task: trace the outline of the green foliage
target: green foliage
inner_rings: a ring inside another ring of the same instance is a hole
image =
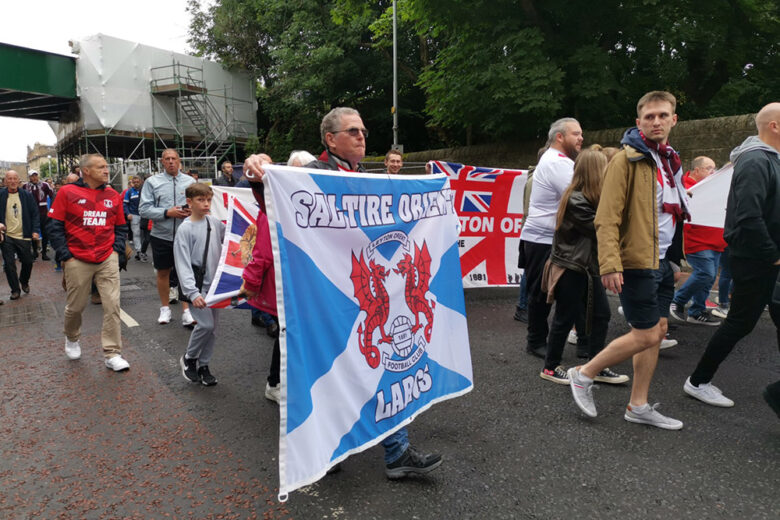
[[[37,171],[39,172],[39,178],[42,179],[52,178],[56,177],[57,171],[57,167],[56,160],[57,159],[53,158],[49,161],[41,162],[41,163]]]
[[[633,123],[636,100],[648,90],[668,89],[678,97],[678,112],[683,119],[746,113],[780,97],[780,51],[780,11],[777,0],[680,0],[674,3],[657,0],[605,0],[601,2],[574,2],[563,0],[398,0],[399,141],[410,151],[446,145],[541,137],[555,117],[576,116],[586,129],[626,126]],[[291,150],[304,148],[316,154],[321,150],[318,127],[322,115],[335,106],[357,107],[372,134],[368,144],[369,152],[383,155],[392,140],[392,1],[328,0],[217,0],[203,10],[198,0],[190,0],[189,10],[193,15],[190,42],[198,53],[254,72],[258,78],[259,149],[281,158]]]

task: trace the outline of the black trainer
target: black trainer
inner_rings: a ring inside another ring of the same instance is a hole
[[[440,454],[422,454],[410,445],[402,455],[394,462],[386,465],[386,475],[388,479],[398,479],[415,474],[425,474],[430,472],[437,468],[442,462],[442,458]]]
[[[514,320],[526,323],[528,322],[527,310],[526,309],[522,309],[516,308],[516,310],[513,317]]]
[[[212,386],[217,384],[217,379],[211,374],[209,370],[208,365],[203,365],[198,368],[197,372],[200,378],[201,384],[205,386]]]
[[[547,346],[544,344],[542,345],[538,345],[534,347],[528,345],[526,348],[526,353],[544,359],[546,355]]]
[[[187,359],[183,355],[180,359],[180,365],[182,370],[182,374],[184,378],[190,382],[196,383],[200,382],[200,378],[198,374],[197,365],[197,359]]]
[[[695,317],[689,314],[686,320],[688,323],[692,323],[711,326],[718,326],[721,324],[721,320],[719,320],[711,316],[709,312],[705,311]]]
[[[686,321],[685,309],[683,305],[680,305],[676,303],[672,302],[670,305],[669,314],[675,319],[679,321]]]

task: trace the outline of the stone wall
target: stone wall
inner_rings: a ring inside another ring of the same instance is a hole
[[[692,159],[700,155],[710,156],[719,168],[727,161],[730,151],[738,145],[748,136],[757,134],[753,114],[679,122],[672,131],[669,142],[680,152],[684,169],[688,168]],[[404,155],[404,161],[446,160],[452,162],[489,167],[525,168],[536,163],[537,151],[544,144],[543,140],[512,143],[503,143],[476,145],[469,147],[450,148],[408,153]],[[592,130],[584,129],[585,146],[596,143],[606,146],[617,146],[626,128]]]

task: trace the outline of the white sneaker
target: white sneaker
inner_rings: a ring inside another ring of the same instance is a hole
[[[81,356],[81,350],[79,341],[71,342],[66,337],[65,348],[65,352],[67,357],[71,360],[78,360]]]
[[[576,345],[577,343],[578,338],[576,330],[570,330],[567,337],[567,343],[572,344]]]
[[[726,319],[728,315],[729,310],[729,306],[719,306],[712,309],[711,312],[712,315],[723,319]]]
[[[689,395],[703,402],[714,406],[725,407],[733,407],[734,403],[732,400],[724,396],[721,390],[710,383],[702,383],[697,387],[692,385],[689,376],[684,385],[684,391]]]
[[[652,405],[646,404],[640,407],[633,407],[629,404],[624,415],[624,419],[629,422],[641,424],[645,424],[668,430],[678,430],[682,429],[683,425],[681,421],[665,416],[657,411],[659,403]]]
[[[158,318],[158,324],[168,324],[171,320],[171,312],[170,307],[166,306],[160,308],[160,314]]]
[[[661,351],[662,350],[674,347],[674,346],[678,345],[678,341],[677,340],[666,337],[662,340],[660,347]]]
[[[267,382],[265,392],[265,397],[268,399],[277,403],[280,403],[280,385],[272,386]]]
[[[169,291],[169,303],[176,303],[178,300],[178,289],[170,286]]]
[[[119,355],[117,355],[112,357],[105,360],[106,367],[116,372],[128,370],[130,366],[128,362]]]
[[[190,309],[185,309],[182,314],[182,326],[186,327],[193,326],[197,323],[196,320],[192,317]]]

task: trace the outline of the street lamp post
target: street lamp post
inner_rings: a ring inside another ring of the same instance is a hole
[[[393,105],[392,109],[393,117],[393,147],[398,149],[398,106],[397,91],[398,87],[397,82],[397,17],[396,0],[393,0]]]

